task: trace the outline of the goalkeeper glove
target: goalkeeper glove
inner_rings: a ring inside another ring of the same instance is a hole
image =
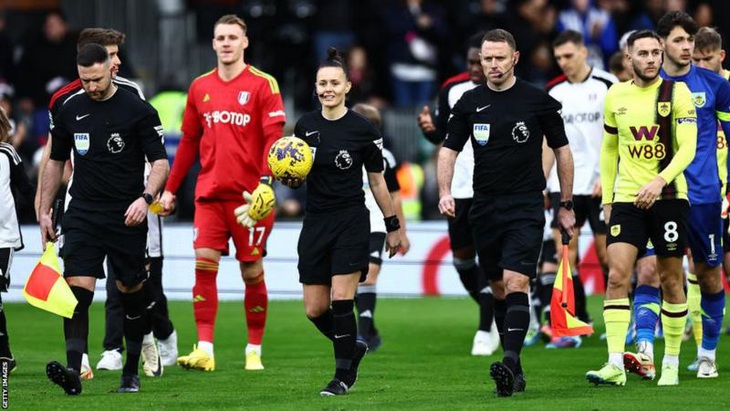
[[[243,196],[247,203],[233,210],[238,223],[244,226],[250,228],[254,226],[261,220],[267,217],[273,209],[275,204],[275,197],[274,192],[271,186],[271,177],[264,176],[255,190],[251,193],[244,191]]]

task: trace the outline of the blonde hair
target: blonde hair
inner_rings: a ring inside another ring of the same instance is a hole
[[[214,26],[214,30],[218,25],[225,24],[234,24],[239,25],[242,29],[245,35],[247,31],[247,26],[243,19],[234,14],[229,14],[221,17],[217,20]]]

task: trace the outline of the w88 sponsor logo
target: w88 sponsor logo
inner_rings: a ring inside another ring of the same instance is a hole
[[[650,160],[655,159],[660,160],[664,158],[666,154],[666,149],[663,143],[656,143],[654,144],[637,144],[628,146],[628,151],[631,157],[637,159],[641,159]]]
[[[230,111],[224,111],[214,110],[216,111],[203,113],[203,115],[209,128],[211,128],[213,123],[232,124],[232,125],[245,126],[250,122],[251,116],[248,114]]]

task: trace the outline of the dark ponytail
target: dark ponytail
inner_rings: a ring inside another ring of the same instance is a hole
[[[344,73],[347,80],[349,81],[349,75],[346,63],[341,53],[334,47],[330,46],[327,50],[327,56],[325,60],[320,63],[317,70],[327,67],[337,67],[342,69]]]

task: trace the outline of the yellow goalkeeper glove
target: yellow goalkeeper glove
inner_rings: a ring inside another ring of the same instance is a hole
[[[275,205],[275,195],[270,183],[272,177],[262,177],[260,182],[256,189],[251,193],[244,191],[243,198],[247,203],[235,209],[234,213],[237,219],[237,222],[243,226],[250,228],[254,226],[261,220],[267,217],[271,212]]]

